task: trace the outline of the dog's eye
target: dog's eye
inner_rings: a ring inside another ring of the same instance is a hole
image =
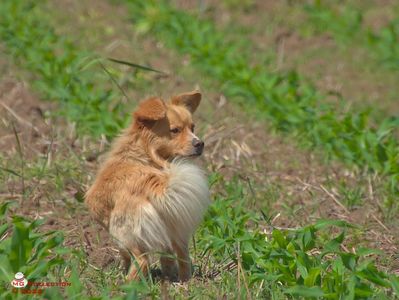
[[[176,134],[180,132],[180,129],[176,127],[177,128],[171,128],[170,131],[171,133]]]
[[[195,129],[195,125],[193,123],[191,126],[191,130],[193,133]]]

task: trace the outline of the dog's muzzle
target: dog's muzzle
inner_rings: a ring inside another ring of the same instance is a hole
[[[194,152],[193,155],[198,156],[202,154],[204,147],[204,142],[196,138],[195,137],[192,141],[192,144],[194,148]]]

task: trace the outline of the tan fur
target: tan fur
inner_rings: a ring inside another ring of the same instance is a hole
[[[201,169],[194,164],[189,157],[201,154],[202,148],[194,144],[200,140],[192,132],[193,124],[191,115],[199,105],[201,94],[195,91],[175,96],[168,104],[159,98],[151,98],[142,102],[134,113],[134,120],[131,126],[123,132],[121,136],[115,140],[106,160],[100,169],[93,184],[85,195],[85,201],[95,219],[99,221],[111,234],[119,244],[123,258],[130,267],[127,279],[138,279],[139,273],[148,271],[148,254],[159,252],[167,254],[161,257],[162,272],[171,279],[175,278],[176,263],[172,256],[177,256],[179,280],[188,280],[191,275],[191,269],[188,251],[188,244],[190,238],[201,221],[209,202],[209,191],[206,177]],[[130,263],[131,254],[135,259],[136,263]]]

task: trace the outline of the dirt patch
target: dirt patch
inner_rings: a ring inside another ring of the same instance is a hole
[[[276,44],[276,50],[278,54],[279,68],[284,70],[295,69],[316,84],[316,88],[326,94],[332,93],[341,96],[348,104],[355,103],[358,107],[373,106],[377,108],[374,103],[378,103],[378,109],[389,112],[394,115],[399,108],[397,105],[397,97],[392,94],[392,88],[396,81],[390,72],[386,74],[382,73],[372,75],[369,70],[364,69],[360,61],[368,56],[364,49],[357,52],[353,52],[348,49],[344,50],[334,42],[333,38],[327,34],[323,34],[315,37],[304,38],[292,32],[281,39]]]
[[[1,120],[0,131],[0,151],[4,153],[11,152],[15,152],[18,146],[16,142],[16,135],[28,147],[23,155],[36,155],[35,151],[43,152],[42,136],[48,134],[50,128],[45,119],[46,111],[51,109],[51,104],[39,102],[35,96],[29,92],[25,83],[16,81],[15,79],[7,79],[0,83],[0,116]]]
[[[374,1],[373,8],[366,11],[364,15],[363,22],[365,28],[370,28],[375,31],[378,31],[383,28],[387,26],[390,22],[390,21],[394,20],[396,16],[395,13],[399,8],[397,1],[391,0],[384,0],[380,1]]]

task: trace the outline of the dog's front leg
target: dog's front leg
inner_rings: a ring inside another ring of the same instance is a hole
[[[166,278],[171,281],[177,281],[177,269],[176,260],[175,256],[172,251],[168,251],[164,253],[166,254],[162,254],[160,259],[162,274]]]

